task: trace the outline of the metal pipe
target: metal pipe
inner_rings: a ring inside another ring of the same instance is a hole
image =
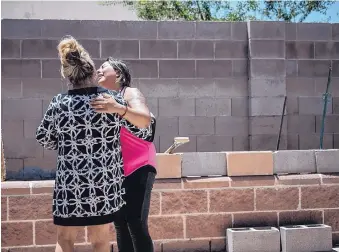
[[[287,96],[285,96],[284,99],[283,108],[281,118],[279,132],[277,143],[276,150],[279,150],[281,135],[283,123],[285,111],[286,104],[287,98]]]
[[[330,65],[329,70],[328,79],[327,84],[326,91],[323,95],[324,104],[323,108],[322,121],[320,137],[320,149],[323,149],[323,140],[324,134],[325,120],[327,109],[328,97],[329,99],[330,94],[328,93],[329,91],[330,84],[331,80],[331,76],[332,68]]]

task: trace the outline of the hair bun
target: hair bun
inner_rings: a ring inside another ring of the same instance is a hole
[[[78,65],[78,66],[82,64],[81,58],[81,54],[84,50],[82,46],[71,36],[65,36],[61,41],[58,46],[58,49],[61,62],[64,65],[68,64],[74,66]]]
[[[76,39],[71,36],[65,36],[60,42],[57,48],[58,50],[61,63],[61,73],[64,78],[68,78],[71,83],[76,85],[92,77],[95,73],[95,66],[93,61],[90,57],[88,53],[83,47],[80,43],[78,43]]]

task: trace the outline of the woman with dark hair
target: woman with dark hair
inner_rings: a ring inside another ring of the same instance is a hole
[[[58,45],[62,76],[70,81],[68,93],[59,94],[54,97],[48,107],[43,119],[36,132],[36,140],[47,149],[57,150],[57,167],[53,200],[53,215],[54,223],[57,227],[57,239],[56,252],[74,252],[74,244],[79,230],[84,226],[88,226],[89,237],[95,252],[110,252],[110,246],[109,227],[116,217],[117,212],[127,203],[122,199],[125,192],[122,187],[123,179],[123,165],[120,141],[120,135],[123,129],[137,138],[147,139],[152,135],[150,129],[140,129],[130,124],[124,117],[128,109],[125,102],[119,93],[107,90],[97,86],[96,81],[95,66],[87,51],[73,37],[66,37]],[[111,97],[115,102],[115,113],[98,113],[93,110],[90,104],[91,99],[102,96]]]
[[[137,138],[131,134],[126,130],[122,130],[120,135],[125,179],[122,186],[127,190],[124,196],[127,205],[121,211],[121,217],[114,220],[117,236],[117,240],[119,252],[153,252],[153,243],[148,230],[148,219],[151,195],[156,173],[155,165],[156,151],[153,143],[156,122],[154,117],[150,112],[146,104],[144,97],[138,89],[130,87],[131,80],[131,76],[128,68],[124,62],[112,58],[108,58],[97,71],[98,84],[108,89],[117,91],[123,96],[127,103],[127,108],[124,118],[134,125],[140,128],[146,128],[151,127],[152,134],[146,139]],[[116,102],[111,97],[105,96],[106,97],[96,99],[92,104],[94,109],[98,112],[105,111],[103,112],[115,113],[114,105]],[[111,109],[103,109],[101,108],[110,105]]]

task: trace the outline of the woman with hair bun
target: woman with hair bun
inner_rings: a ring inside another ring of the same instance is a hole
[[[89,237],[95,252],[110,252],[110,238],[109,227],[116,217],[117,212],[126,204],[123,198],[125,191],[122,186],[123,180],[123,166],[120,141],[120,134],[122,127],[138,138],[146,139],[152,134],[151,127],[140,129],[134,126],[124,119],[127,109],[126,103],[119,93],[96,86],[96,74],[94,64],[87,51],[72,37],[68,36],[61,40],[58,46],[58,50],[61,63],[61,75],[69,81],[69,89],[67,93],[55,95],[50,103],[40,125],[36,132],[36,139],[46,149],[57,150],[57,167],[53,199],[53,215],[54,223],[57,227],[57,239],[56,252],[69,252],[74,251],[74,245],[78,232],[84,226],[88,226]],[[97,113],[91,108],[90,101],[95,98],[104,96],[111,97],[114,101],[115,113]]]

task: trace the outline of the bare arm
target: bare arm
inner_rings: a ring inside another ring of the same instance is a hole
[[[150,112],[146,104],[146,100],[142,93],[136,88],[126,88],[125,95],[124,93],[124,98],[128,104],[128,108],[126,113],[124,116],[125,119],[134,125],[140,128],[146,128],[150,125],[151,121],[151,117]]]

